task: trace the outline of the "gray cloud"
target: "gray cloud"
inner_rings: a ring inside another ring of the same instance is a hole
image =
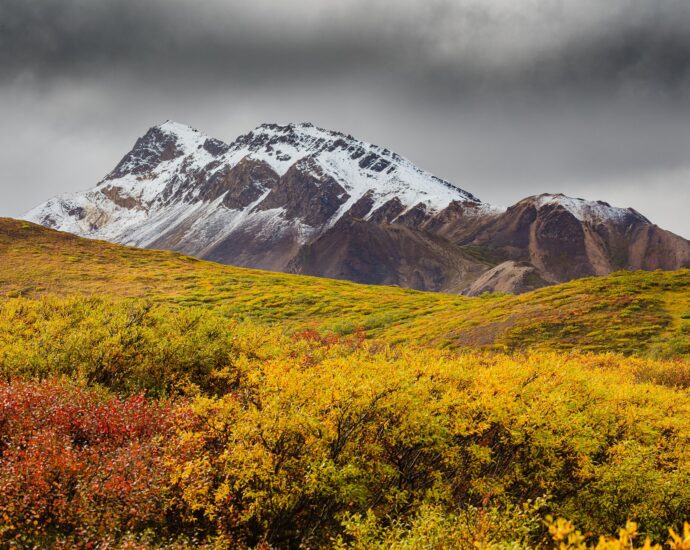
[[[611,0],[604,6],[593,0],[526,0],[517,4],[502,0],[377,0],[344,0],[326,9],[323,2],[305,0],[289,2],[273,0],[204,0],[197,2],[177,0],[4,0],[0,5],[0,66],[5,79],[28,73],[41,78],[90,75],[109,72],[148,77],[174,76],[189,79],[271,81],[291,76],[322,78],[329,73],[370,70],[396,76],[410,85],[433,91],[491,87],[496,85],[548,89],[554,87],[602,88],[625,85],[656,91],[686,91],[690,72],[690,4],[680,0],[637,1]]]
[[[487,200],[506,204],[533,192],[562,191],[636,207],[669,228],[690,236],[690,222],[684,221],[688,194],[690,127],[690,4],[685,0],[520,0],[342,0],[336,3],[319,0],[224,0],[0,0],[0,161],[2,165],[0,214],[13,215],[58,192],[87,188],[108,171],[150,125],[172,117],[228,141],[264,121],[308,120],[390,146],[428,169],[454,181]]]

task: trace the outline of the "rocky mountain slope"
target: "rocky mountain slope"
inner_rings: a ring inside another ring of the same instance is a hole
[[[557,195],[532,196],[507,209],[490,206],[465,190],[415,167],[410,161],[384,148],[308,124],[264,125],[228,144],[206,136],[190,127],[168,121],[149,130],[123,159],[96,187],[86,192],[56,197],[30,211],[24,219],[82,236],[141,247],[168,249],[223,263],[379,284],[392,284],[419,289],[478,294],[487,291],[519,292],[584,276],[605,274],[618,269],[674,269],[690,266],[690,242],[655,226],[636,211]]]
[[[499,268],[514,273],[513,262],[522,262],[522,270],[526,266],[534,269],[530,274],[532,285],[538,284],[537,276],[547,285],[582,277],[604,275],[621,269],[672,270],[690,265],[690,242],[677,235],[661,229],[634,210],[617,208],[604,203],[569,198],[562,195],[542,195],[522,200],[501,215],[485,223],[477,230],[460,238],[458,243],[471,246],[499,262]],[[498,279],[503,285],[507,276]],[[490,284],[483,290],[494,290]]]

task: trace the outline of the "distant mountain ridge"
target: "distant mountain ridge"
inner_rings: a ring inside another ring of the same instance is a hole
[[[690,242],[656,226],[635,210],[615,208],[607,204],[547,194],[528,198],[505,210],[482,202],[476,196],[415,166],[408,160],[387,149],[308,124],[263,125],[227,144],[184,125],[168,121],[149,130],[123,159],[96,187],[86,192],[59,196],[31,210],[23,219],[82,236],[142,247],[168,249],[222,263],[380,284],[393,284],[418,289],[474,294],[490,291],[520,292],[588,275],[603,275],[619,269],[675,269],[690,266]]]

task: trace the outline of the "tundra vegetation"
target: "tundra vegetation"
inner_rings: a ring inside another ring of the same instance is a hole
[[[79,239],[10,220],[0,222],[0,547],[162,548],[437,548],[607,550],[642,548],[690,549],[690,355],[690,272],[619,273],[603,278],[581,280],[519,296],[460,297],[247,270],[201,262],[172,253],[139,250]]]

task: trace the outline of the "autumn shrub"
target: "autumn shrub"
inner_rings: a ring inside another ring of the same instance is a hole
[[[639,521],[639,532],[657,542],[666,540],[668,527],[679,530],[690,506],[690,436],[687,432],[690,399],[682,390],[636,381],[621,357],[536,353],[511,357],[488,353],[457,355],[311,338],[259,339],[247,334],[241,346],[255,346],[253,354],[241,353],[234,362],[232,388],[220,395],[198,393],[190,400],[164,401],[136,395],[120,398],[103,389],[91,389],[53,378],[40,382],[18,379],[0,383],[0,516],[3,520],[1,540],[43,544],[115,544],[129,539],[140,546],[180,545],[303,547],[462,547],[468,540],[488,548],[532,548],[546,540],[547,532],[540,518],[547,513],[570,518],[592,537],[613,534],[630,519]]]
[[[232,321],[219,314],[200,308],[178,308],[161,305],[155,306],[145,301],[72,298],[67,300],[47,299],[35,301],[17,299],[0,303],[0,376],[30,376],[42,378],[65,374],[88,384],[98,384],[119,392],[130,394],[145,391],[150,395],[180,394],[195,386],[206,393],[223,393],[232,382],[233,362],[244,353],[251,355],[262,346],[262,338],[267,338],[266,329]]]
[[[637,521],[640,540],[665,543],[670,527],[679,533],[690,509],[690,397],[687,393],[688,361],[631,358],[616,354],[451,352],[367,340],[362,330],[342,336],[313,329],[291,330],[229,319],[220,311],[128,300],[46,298],[38,301],[16,299],[0,302],[0,469],[0,545],[84,545],[145,547],[174,546],[309,548],[332,547],[447,547],[528,548],[551,544],[543,516],[566,517],[584,533],[584,544],[595,545],[599,535],[612,536],[630,520]]]
[[[334,540],[334,547],[340,550],[415,550],[421,548],[432,550],[445,550],[449,548],[495,550],[526,550],[541,545],[545,536],[542,516],[545,503],[540,500],[534,502],[528,501],[519,506],[496,506],[480,509],[470,506],[461,511],[450,513],[437,506],[424,506],[408,521],[395,520],[384,523],[372,513],[362,516],[349,517],[343,523],[346,534]]]
[[[649,537],[641,536],[638,530],[638,524],[634,522],[629,522],[614,536],[602,536],[594,543],[588,544],[586,535],[576,528],[573,523],[562,518],[555,520],[548,516],[547,522],[554,545],[559,550],[659,550],[665,548],[672,550],[690,550],[690,524],[685,523],[682,530],[677,533],[674,529],[669,529],[668,538],[665,545],[656,544],[652,543]]]
[[[0,545],[21,547],[63,545],[92,545],[107,539],[116,540],[126,532],[141,532],[150,528],[166,531],[166,505],[168,477],[163,460],[163,442],[172,434],[175,415],[170,404],[135,396],[123,399],[76,387],[63,381],[51,380],[37,384],[15,380],[10,383],[0,382]]]
[[[447,355],[428,351],[346,349],[333,345],[326,350],[303,349],[238,364],[240,379],[237,390],[220,397],[199,396],[192,405],[199,427],[182,429],[170,453],[176,486],[180,487],[180,509],[186,509],[190,520],[203,521],[224,534],[249,545],[264,542],[280,547],[321,546],[343,534],[343,523],[356,516],[401,521],[408,526],[425,506],[434,506],[452,515],[472,507],[483,510],[497,502],[517,505],[549,496],[552,513],[571,518],[590,533],[613,533],[631,517],[656,541],[665,538],[668,526],[680,526],[690,510],[690,435],[687,430],[690,400],[682,391],[634,381],[621,358],[540,353],[511,357],[494,354]]]

